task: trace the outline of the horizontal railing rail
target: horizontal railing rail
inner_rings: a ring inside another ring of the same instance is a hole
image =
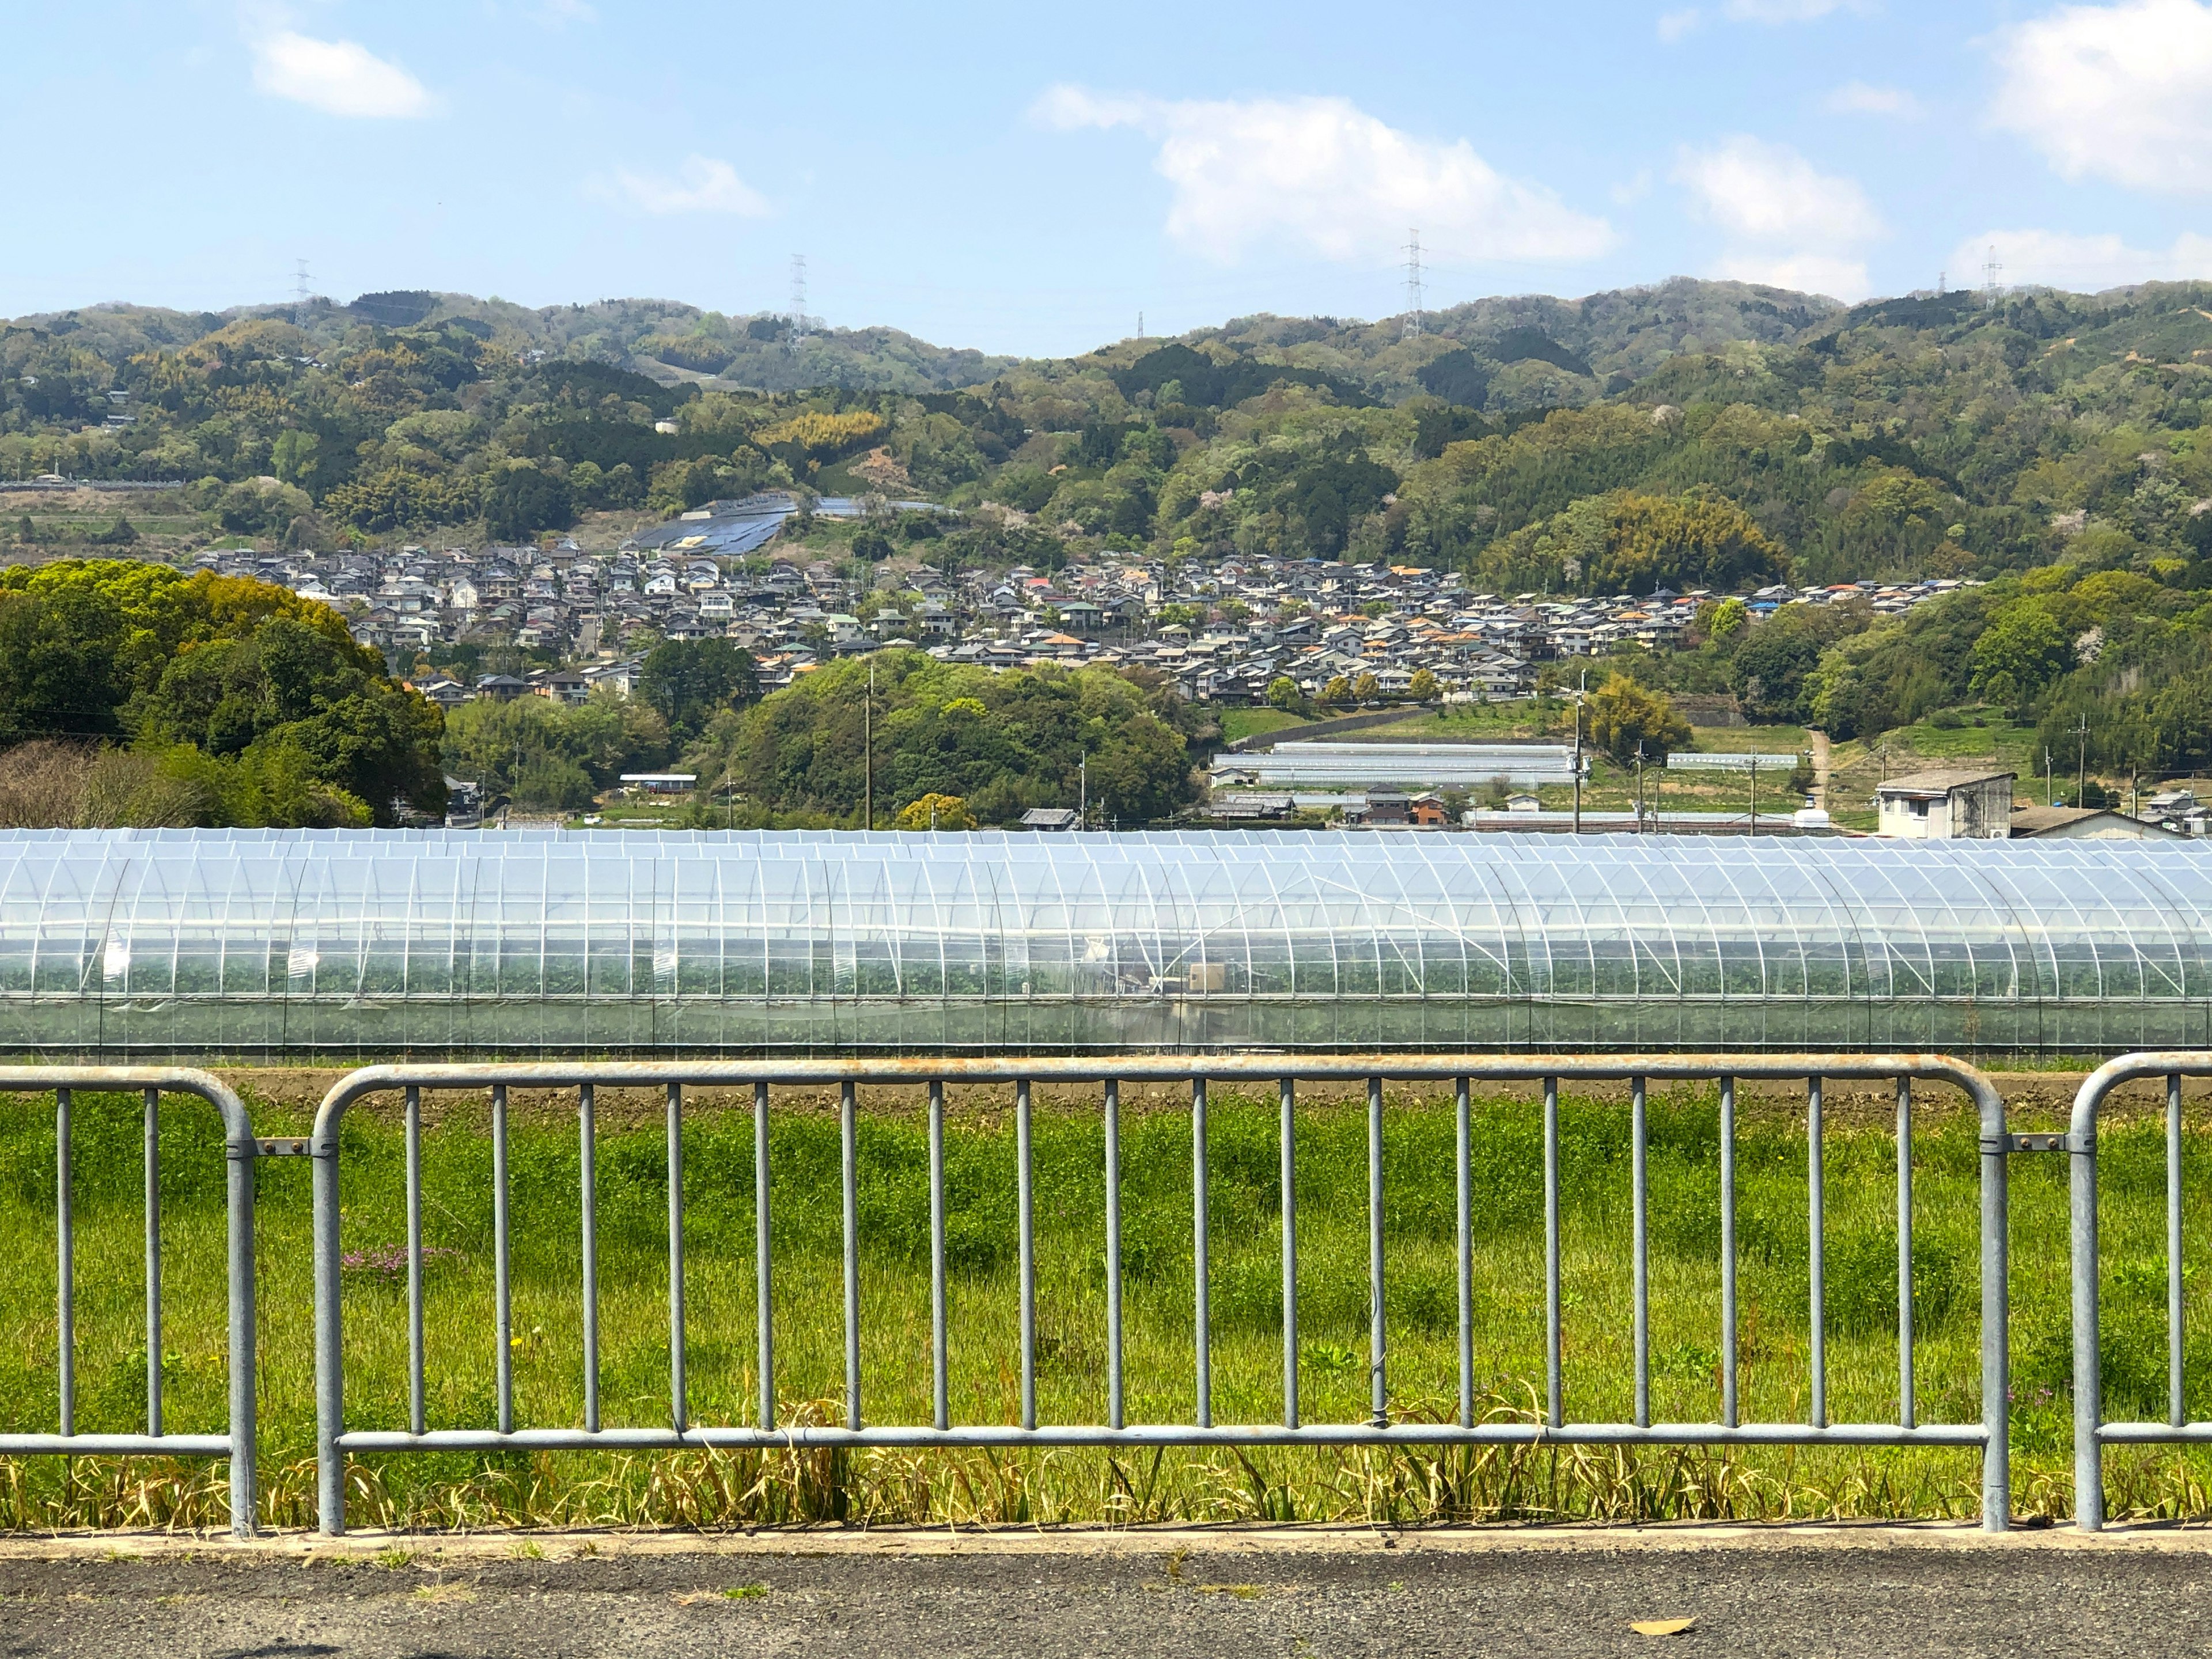
[[[373,1066],[341,1079],[320,1103],[313,1132],[319,1514],[325,1533],[343,1531],[348,1455],[432,1450],[836,1447],[1205,1446],[1509,1443],[1956,1446],[1982,1450],[1984,1527],[2002,1531],[2008,1521],[2006,1133],[2002,1097],[1984,1073],[1944,1055],[1842,1054],[1567,1056],[1260,1054],[1218,1056],[410,1065]],[[1899,1406],[1894,1422],[1831,1421],[1825,1348],[1823,1085],[1826,1079],[1894,1082],[1898,1139]],[[1737,1376],[1735,1105],[1737,1080],[1796,1082],[1806,1089],[1811,1397],[1805,1421],[1742,1421]],[[1718,1085],[1722,1211],[1722,1414],[1718,1423],[1652,1420],[1646,1097],[1652,1080]],[[1224,1424],[1214,1421],[1208,1257],[1208,1086],[1230,1083],[1273,1086],[1280,1101],[1284,1407],[1280,1422]],[[1473,1349],[1470,1089],[1476,1081],[1534,1084],[1543,1094],[1546,1378],[1541,1421],[1477,1420]],[[1635,1408],[1628,1422],[1569,1420],[1563,1364],[1559,1093],[1562,1084],[1628,1083],[1632,1115]],[[955,1424],[951,1407],[946,1285],[945,1087],[955,1085],[1012,1085],[1017,1146],[1020,1385],[1019,1424]],[[1453,1422],[1394,1420],[1389,1411],[1382,1089],[1392,1082],[1449,1083],[1455,1088],[1459,1400]],[[1366,1091],[1370,1407],[1364,1421],[1307,1423],[1299,1407],[1295,1104],[1299,1083],[1363,1084]],[[856,1138],[858,1091],[917,1084],[927,1089],[933,1420],[878,1425],[863,1413]],[[1128,1422],[1123,1364],[1120,1089],[1131,1083],[1188,1085],[1191,1113],[1194,1340],[1190,1421]],[[496,1390],[495,1426],[431,1430],[426,1418],[421,1096],[426,1091],[489,1091],[491,1110]],[[665,1091],[670,1415],[665,1427],[615,1427],[601,1422],[594,1091],[612,1087]],[[694,1423],[687,1392],[682,1124],[686,1090],[737,1087],[752,1091],[758,1402],[752,1425]],[[1108,1413],[1104,1424],[1045,1424],[1038,1413],[1033,1088],[1040,1084],[1097,1086],[1103,1114]],[[510,1090],[574,1091],[579,1139],[584,1391],[581,1427],[520,1427],[515,1420],[507,1138]],[[769,1121],[771,1089],[798,1086],[839,1091],[845,1424],[778,1424],[772,1283]],[[1979,1119],[1983,1420],[1923,1425],[1915,1404],[1911,1279],[1911,1124],[1916,1081],[1950,1085],[1967,1095]],[[339,1128],[347,1109],[368,1095],[396,1091],[404,1098],[409,1424],[404,1429],[348,1429],[345,1421]]]
[[[260,1151],[243,1104],[233,1091],[205,1071],[137,1066],[0,1066],[0,1093],[52,1093],[56,1113],[57,1364],[58,1403],[57,1432],[0,1432],[0,1455],[164,1455],[228,1459],[233,1529],[242,1537],[254,1532],[257,1500],[255,1341],[254,1165]],[[91,1432],[77,1427],[74,1095],[91,1091],[143,1093],[146,1401],[144,1432]],[[178,1433],[166,1427],[163,1393],[163,1299],[160,1117],[164,1096],[194,1096],[213,1105],[221,1118],[227,1156],[228,1429],[222,1434]]]
[[[2099,1530],[2105,1523],[2103,1449],[2107,1444],[2212,1443],[2212,1422],[2188,1421],[2184,1395],[2185,1337],[2183,1183],[2182,1079],[2212,1076],[2212,1051],[2148,1051],[2124,1055],[2098,1068],[2079,1086],[2064,1146],[2070,1156],[2071,1274],[2076,1521],[2085,1530]],[[2167,1278],[2168,1408],[2166,1421],[2106,1421],[2103,1416],[2098,1138],[2099,1118],[2113,1091],[2128,1083],[2161,1079],[2165,1093],[2166,1234]]]

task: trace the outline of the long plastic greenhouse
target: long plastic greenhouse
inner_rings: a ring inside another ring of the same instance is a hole
[[[2212,851],[2176,842],[1950,842],[1393,834],[926,835],[584,832],[20,831],[0,834],[0,1049],[52,1054],[563,1054],[1291,1048],[1940,1048],[2061,1052],[2212,1043]]]

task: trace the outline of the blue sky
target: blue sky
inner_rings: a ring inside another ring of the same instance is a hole
[[[1992,242],[2008,280],[2094,289],[2154,276],[2212,276],[2212,0],[2052,4],[2027,0],[1554,0],[1551,4],[1184,4],[771,7],[583,0],[199,0],[58,5],[0,0],[11,69],[0,115],[17,202],[0,265],[0,316],[121,299],[197,308],[284,298],[299,257],[321,294],[431,286],[540,304],[653,295],[737,313],[787,307],[792,254],[806,255],[809,312],[838,325],[888,322],[941,343],[1040,354],[1076,351],[1135,332],[1168,333],[1252,311],[1380,317],[1404,307],[1403,244],[1419,229],[1431,307],[1499,292],[1583,293],[1686,274],[1765,279],[1854,298],[1975,281]]]

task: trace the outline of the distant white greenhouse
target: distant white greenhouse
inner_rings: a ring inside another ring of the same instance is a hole
[[[2212,852],[2194,842],[1887,842],[1662,836],[1361,836],[1288,832],[1088,835],[423,831],[0,831],[0,1042],[18,1054],[190,1057],[501,1054],[1176,1051],[1222,1049],[1929,1048],[2061,1054],[2212,1044]]]
[[[1310,741],[1279,744],[1270,751],[1216,757],[1214,775],[1243,776],[1260,785],[1281,787],[1471,787],[1500,780],[1515,787],[1574,781],[1574,750],[1571,745],[1510,744],[1402,744]]]

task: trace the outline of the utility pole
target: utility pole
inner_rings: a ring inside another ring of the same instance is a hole
[[[1404,250],[1407,256],[1406,265],[1407,276],[1407,313],[1401,337],[1410,339],[1424,334],[1424,303],[1421,254],[1418,228],[1409,230],[1410,241]]]
[[[2077,808],[2086,805],[2086,743],[2087,724],[2086,713],[2077,715],[2077,795],[2075,804]]]
[[[2046,807],[2055,805],[2055,790],[2052,779],[2052,763],[2051,751],[2046,744],[2045,750],[2046,787]]]
[[[1088,827],[1087,789],[1087,751],[1079,759],[1079,829],[1087,830]]]
[[[1757,830],[1757,760],[1755,754],[1752,759],[1750,769],[1750,797],[1748,833],[1755,836]]]
[[[873,830],[872,793],[872,708],[875,694],[875,665],[871,656],[869,665],[867,697],[864,708],[864,793],[866,826],[870,832]]]
[[[1583,708],[1583,693],[1586,692],[1587,672],[1585,668],[1581,674],[1580,688],[1576,697],[1574,709],[1574,744],[1572,766],[1574,794],[1573,799],[1573,832],[1578,836],[1581,832],[1583,779],[1581,723]]]
[[[1641,834],[1645,832],[1645,823],[1644,793],[1644,741],[1638,738],[1636,750],[1636,818],[1637,832]]]
[[[726,763],[725,792],[726,795],[726,830],[734,831],[734,801],[733,773]]]

